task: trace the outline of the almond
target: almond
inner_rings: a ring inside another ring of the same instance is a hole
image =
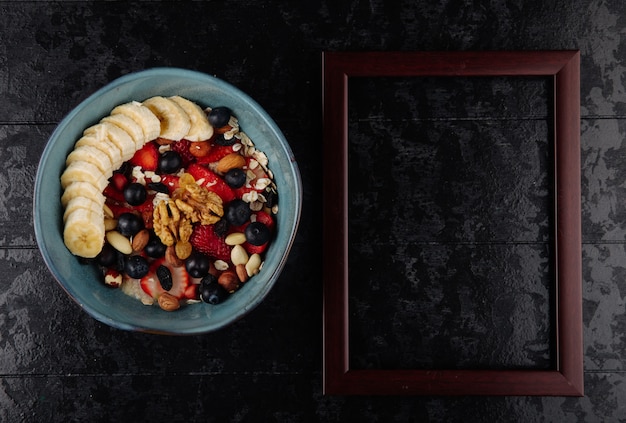
[[[241,282],[242,283],[243,283],[247,282],[248,278],[249,278],[247,272],[246,267],[244,264],[240,264],[236,266],[235,270],[238,277]]]
[[[149,241],[150,235],[149,231],[147,229],[143,229],[133,236],[131,244],[133,251],[138,252],[142,251],[145,247]]]
[[[158,303],[161,308],[166,311],[172,311],[176,310],[180,308],[180,303],[178,299],[172,295],[166,292],[165,292],[160,295],[158,299]]]
[[[218,161],[216,168],[219,173],[225,173],[232,169],[237,168],[241,168],[246,165],[246,160],[243,156],[238,153],[230,153]]]
[[[184,262],[178,257],[176,253],[175,247],[176,246],[172,245],[167,247],[165,254],[165,261],[169,264],[174,267],[180,267],[184,265]]]

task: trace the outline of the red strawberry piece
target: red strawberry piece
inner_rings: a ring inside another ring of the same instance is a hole
[[[242,245],[242,246],[246,251],[247,253],[251,255],[256,253],[257,254],[262,254],[267,248],[269,244],[269,242],[267,242],[259,246],[257,246],[253,245],[246,241]]]
[[[224,237],[220,237],[216,234],[212,225],[196,225],[194,228],[189,241],[196,250],[216,259],[227,261],[230,260],[231,247],[226,244]]]
[[[201,185],[206,187],[207,189],[216,193],[222,199],[225,204],[235,199],[235,195],[233,191],[220,176],[203,166],[193,162],[187,169],[187,172],[191,174],[197,182],[201,180]]]
[[[144,222],[144,226],[148,229],[153,228],[153,217],[154,203],[153,205],[154,193],[153,195],[149,195],[146,201],[140,205],[135,207],[137,211],[141,214]]]
[[[107,185],[103,191],[103,194],[109,199],[113,200],[117,202],[124,203],[125,199],[122,191],[118,190],[113,183],[114,182],[112,182]]]
[[[197,284],[191,283],[187,288],[184,293],[184,298],[188,299],[192,299],[196,300],[199,299],[199,284]]]
[[[197,163],[204,164],[214,163],[218,161],[227,155],[233,153],[232,146],[221,146],[216,144],[212,144],[211,148],[208,153],[208,154],[202,157],[197,157],[196,159]]]
[[[135,153],[135,154],[129,161],[132,165],[136,166],[140,166],[143,170],[148,171],[156,171],[158,166],[159,154],[157,144],[153,142],[150,142],[145,144],[142,148]]]
[[[182,160],[182,166],[187,167],[190,163],[194,161],[195,159],[194,155],[191,154],[190,149],[191,141],[184,139],[180,139],[182,140],[170,144],[170,150],[177,152],[181,156]]]
[[[174,267],[167,263],[164,258],[161,258],[156,260],[152,263],[148,272],[140,281],[140,285],[144,292],[145,292],[156,300],[162,293],[167,292],[178,299],[187,298],[185,295],[190,285],[190,278],[184,266],[178,267]],[[157,275],[157,270],[160,266],[164,266],[168,269],[171,276],[172,284],[172,288],[166,291],[163,287]]]
[[[106,201],[106,205],[110,208],[113,213],[114,217],[117,218],[122,214],[125,213],[136,213],[136,211],[131,207],[125,203],[115,201],[108,199]]]
[[[128,180],[124,174],[119,172],[115,172],[110,179],[110,183],[115,189],[121,193],[124,189],[128,183]]]
[[[168,188],[170,195],[179,187],[179,177],[174,175],[168,174],[166,174],[161,176],[161,180],[160,182],[164,184]]]

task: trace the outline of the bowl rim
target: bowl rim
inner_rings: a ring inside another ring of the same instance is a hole
[[[196,335],[212,332],[231,325],[254,309],[263,301],[278,279],[287,260],[296,237],[300,222],[302,203],[302,181],[299,169],[292,150],[286,138],[272,117],[250,96],[235,86],[215,76],[199,71],[176,67],[153,67],[123,75],[109,82],[88,96],[76,105],[62,118],[48,138],[38,163],[33,192],[33,225],[38,249],[48,269],[58,284],[75,303],[88,314],[97,320],[112,327],[123,330],[166,335]],[[273,272],[267,275],[267,281],[252,301],[246,302],[232,314],[232,317],[218,325],[208,325],[196,326],[179,331],[157,327],[145,327],[117,320],[97,310],[88,307],[80,301],[78,297],[63,280],[50,254],[44,246],[44,229],[40,218],[41,202],[40,196],[43,177],[43,165],[47,163],[51,151],[54,147],[51,141],[57,138],[80,112],[94,103],[103,95],[114,90],[121,85],[136,80],[153,76],[160,77],[171,77],[187,79],[203,79],[224,88],[243,100],[253,113],[261,116],[268,124],[271,131],[280,141],[280,145],[289,159],[293,180],[294,208],[292,228],[286,228],[290,233],[285,249]]]

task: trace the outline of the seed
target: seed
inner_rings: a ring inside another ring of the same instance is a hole
[[[249,277],[256,275],[259,271],[262,263],[260,254],[254,253],[256,254],[252,254],[245,265],[245,268],[247,273]]]
[[[106,238],[110,245],[120,252],[127,255],[131,254],[133,250],[130,240],[117,231],[113,230],[106,233]]]
[[[243,244],[246,240],[245,234],[241,232],[234,232],[226,236],[225,241],[226,244],[231,246]]]
[[[241,264],[245,265],[248,261],[248,255],[244,248],[240,245],[235,245],[231,251],[231,262],[236,266],[240,264]]]

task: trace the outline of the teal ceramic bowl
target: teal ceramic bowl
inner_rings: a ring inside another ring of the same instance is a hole
[[[52,134],[42,155],[36,176],[34,196],[34,227],[37,242],[44,260],[53,276],[72,299],[86,312],[99,321],[119,329],[172,335],[197,334],[215,331],[239,319],[260,303],[267,295],[279,277],[295,238],[300,216],[302,191],[300,176],[293,154],[284,136],[273,120],[258,104],[242,91],[219,79],[199,72],[174,68],[155,68],[126,75],[110,83],[83,101],[64,118]],[[267,251],[262,271],[224,302],[218,305],[200,303],[187,306],[174,312],[165,312],[156,306],[146,306],[116,289],[107,288],[101,281],[102,276],[96,266],[83,264],[65,248],[62,236],[62,216],[60,176],[64,168],[66,157],[85,128],[96,123],[117,105],[134,100],[140,101],[155,95],[180,95],[196,102],[202,106],[229,106],[238,118],[242,129],[249,135],[259,149],[267,154],[279,192],[279,211],[277,217],[277,235]]]

